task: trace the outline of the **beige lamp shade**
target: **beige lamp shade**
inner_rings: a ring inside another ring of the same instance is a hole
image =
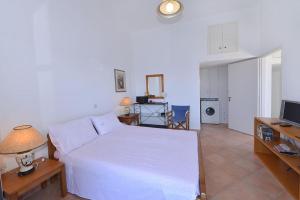
[[[46,143],[46,139],[34,128],[30,125],[21,125],[23,126],[18,126],[13,129],[8,135],[0,144],[0,154],[13,154],[26,152],[34,149],[37,148]]]
[[[177,0],[163,0],[162,3],[159,4],[158,9],[159,14],[160,14],[165,17],[169,18],[174,17],[180,13],[183,9],[183,5]]]
[[[121,100],[120,105],[123,106],[128,106],[132,105],[132,101],[130,97],[125,97]]]

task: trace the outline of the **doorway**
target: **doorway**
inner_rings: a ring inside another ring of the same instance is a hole
[[[248,134],[253,134],[253,119],[257,114],[258,84],[258,65],[259,61],[258,57],[253,59],[249,59],[237,61],[238,60],[229,60],[226,62],[212,65],[208,64],[200,66],[200,89],[201,119],[201,123],[216,124],[228,124],[229,128]]]
[[[207,66],[202,66],[200,69],[200,91],[201,123],[214,124],[228,124],[228,64],[217,64],[217,65]]]
[[[228,124],[228,128],[247,134],[253,135],[253,121],[255,116],[266,117],[278,117],[280,113],[280,109],[282,96],[282,81],[281,50],[277,50],[264,56],[236,61],[228,61],[223,63],[207,64],[200,66],[200,93],[201,123],[219,124],[222,123]]]

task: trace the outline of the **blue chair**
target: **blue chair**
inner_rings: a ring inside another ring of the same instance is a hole
[[[190,112],[190,106],[182,106],[172,105],[171,107],[171,111],[167,113],[168,128],[177,129],[184,129],[189,130]]]

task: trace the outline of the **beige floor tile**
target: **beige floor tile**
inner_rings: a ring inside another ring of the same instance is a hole
[[[234,183],[236,179],[235,178],[235,177],[229,174],[228,174],[216,167],[212,167],[208,169],[206,169],[206,171],[207,189],[209,193],[209,194],[214,195],[223,190],[227,187]]]
[[[245,179],[245,182],[253,186],[258,187],[265,191],[268,191],[269,196],[275,199],[276,198],[282,193],[284,192],[284,189],[276,179],[276,178],[272,176],[268,171],[267,173],[267,169],[263,168],[262,169],[256,172],[249,176]]]
[[[238,200],[272,200],[272,199],[268,194],[267,192],[262,190],[258,187],[254,187],[244,182],[239,182],[232,186],[227,188],[223,191],[218,194],[211,199],[214,200],[221,200],[225,199]]]
[[[241,180],[246,177],[250,175],[249,174],[248,170],[245,169],[241,167],[230,162],[227,162],[223,165],[222,170],[223,172],[228,174],[236,180],[236,181]]]
[[[208,160],[214,164],[218,166],[223,165],[225,163],[226,159],[226,158],[218,154],[214,153],[206,157],[206,160]]]
[[[261,166],[263,165],[261,165],[257,163],[247,159],[248,158],[242,158],[238,160],[233,163],[235,164],[249,171],[249,172],[253,172],[263,167]]]

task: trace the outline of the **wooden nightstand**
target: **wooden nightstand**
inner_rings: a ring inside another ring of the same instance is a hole
[[[120,122],[130,125],[135,122],[138,126],[140,124],[139,119],[139,114],[132,114],[134,113],[127,115],[122,115],[118,116]]]
[[[66,182],[65,172],[65,168],[64,164],[58,161],[47,159],[43,162],[39,158],[34,162],[39,164],[35,171],[28,175],[20,177],[17,174],[18,168],[10,171],[2,175],[3,188],[4,194],[7,200],[16,200],[22,195],[34,188],[41,185],[45,184],[46,181],[56,175],[59,175],[60,179],[61,191],[61,197],[65,197],[67,193]]]

